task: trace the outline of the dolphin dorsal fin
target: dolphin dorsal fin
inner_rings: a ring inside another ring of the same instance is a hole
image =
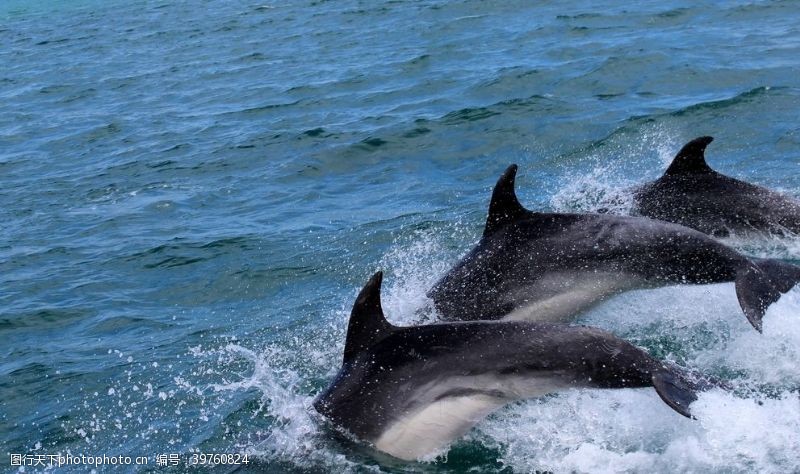
[[[713,141],[713,137],[709,136],[703,136],[694,139],[686,144],[678,153],[671,164],[666,171],[664,175],[693,174],[698,174],[709,173],[713,171],[707,164],[705,160],[704,153],[707,146]]]
[[[525,213],[525,209],[520,203],[515,193],[515,179],[518,168],[517,164],[511,164],[500,177],[497,182],[494,189],[489,207],[489,211],[483,235],[486,236],[492,233],[514,219]]]
[[[391,333],[394,328],[385,318],[382,310],[380,292],[383,272],[379,271],[373,275],[360,292],[353,306],[350,317],[344,351],[344,364],[353,359],[361,352],[369,348]]]

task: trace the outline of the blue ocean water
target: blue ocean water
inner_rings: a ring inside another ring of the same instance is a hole
[[[226,2],[4,0],[0,7],[0,466],[7,471],[12,453],[150,456],[150,471],[157,454],[250,453],[253,462],[243,471],[318,472],[482,471],[629,472],[786,472],[800,470],[800,363],[799,293],[791,293],[769,311],[763,337],[752,331],[741,314],[731,285],[630,292],[605,303],[579,320],[614,331],[659,356],[754,387],[746,398],[714,394],[700,398],[700,421],[680,420],[651,390],[579,391],[514,405],[493,415],[440,457],[417,464],[392,463],[335,436],[314,417],[309,404],[339,367],[349,307],[362,284],[377,268],[386,271],[385,309],[391,321],[408,324],[433,320],[424,291],[479,239],[492,185],[508,163],[520,163],[519,195],[529,209],[591,210],[606,206],[625,213],[628,185],[657,177],[681,144],[699,135],[716,137],[706,154],[713,168],[794,195],[800,194],[800,31],[797,2],[536,2],[459,0]],[[800,239],[732,240],[728,243],[751,255],[800,260]]]

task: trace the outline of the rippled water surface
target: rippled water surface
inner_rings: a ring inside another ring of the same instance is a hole
[[[711,392],[699,398],[699,421],[685,420],[666,407],[652,390],[574,391],[510,406],[492,415],[433,462],[393,463],[357,445],[340,440],[313,416],[309,404],[339,367],[348,310],[358,289],[375,269],[386,270],[384,305],[390,321],[405,324],[433,320],[424,291],[479,238],[492,185],[508,163],[520,163],[519,195],[530,209],[627,211],[627,186],[657,177],[683,142],[703,134],[717,138],[706,153],[713,168],[797,196],[800,192],[800,5],[792,1],[710,2],[307,1],[245,2],[7,0],[0,3],[0,465],[7,470],[12,453],[119,455],[204,452],[248,452],[255,462],[244,469],[297,472],[495,471],[616,472],[787,472],[800,470],[800,289],[769,309],[763,336],[748,327],[730,285],[638,291],[617,296],[578,319],[610,330],[656,355],[731,380],[740,396]],[[800,239],[730,239],[728,243],[751,255],[800,260]]]

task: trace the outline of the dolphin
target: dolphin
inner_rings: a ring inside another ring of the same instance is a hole
[[[754,231],[782,235],[800,234],[800,202],[780,193],[723,175],[710,168],[706,162],[704,154],[706,147],[713,141],[713,137],[703,136],[690,141],[678,153],[664,175],[633,190],[636,211],[643,216],[683,225],[717,237],[724,237],[732,233],[741,234]]]
[[[380,292],[382,273],[378,272],[369,280],[356,299],[350,317],[341,369],[327,388],[313,402],[314,408],[340,430],[370,444],[378,450],[403,460],[414,460],[438,453],[492,412],[513,401],[537,397],[574,388],[626,388],[653,387],[665,403],[682,415],[691,417],[690,404],[697,399],[697,392],[713,388],[717,382],[687,372],[675,366],[658,361],[643,350],[607,332],[595,328],[547,323],[483,321],[442,323],[407,327],[394,326],[385,319],[381,305]]]
[[[524,208],[517,199],[514,187],[517,166],[511,164],[499,179],[493,193],[484,232],[478,244],[427,292],[443,320],[509,320],[566,321],[609,296],[628,290],[680,284],[704,284],[734,281],[739,303],[750,323],[760,332],[767,307],[800,282],[800,267],[777,260],[748,258],[701,232],[676,224],[640,217],[618,216],[606,214],[569,214],[532,212]]]

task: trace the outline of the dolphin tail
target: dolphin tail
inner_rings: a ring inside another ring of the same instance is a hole
[[[697,398],[697,393],[718,387],[725,389],[729,388],[724,383],[702,376],[687,372],[674,366],[664,366],[664,368],[652,374],[652,383],[658,394],[665,403],[678,413],[689,418],[695,418],[691,413],[689,407]]]
[[[757,331],[762,332],[762,319],[768,307],[800,282],[800,267],[783,261],[772,259],[754,260],[738,271],[735,282],[735,286],[738,300],[748,320]]]

